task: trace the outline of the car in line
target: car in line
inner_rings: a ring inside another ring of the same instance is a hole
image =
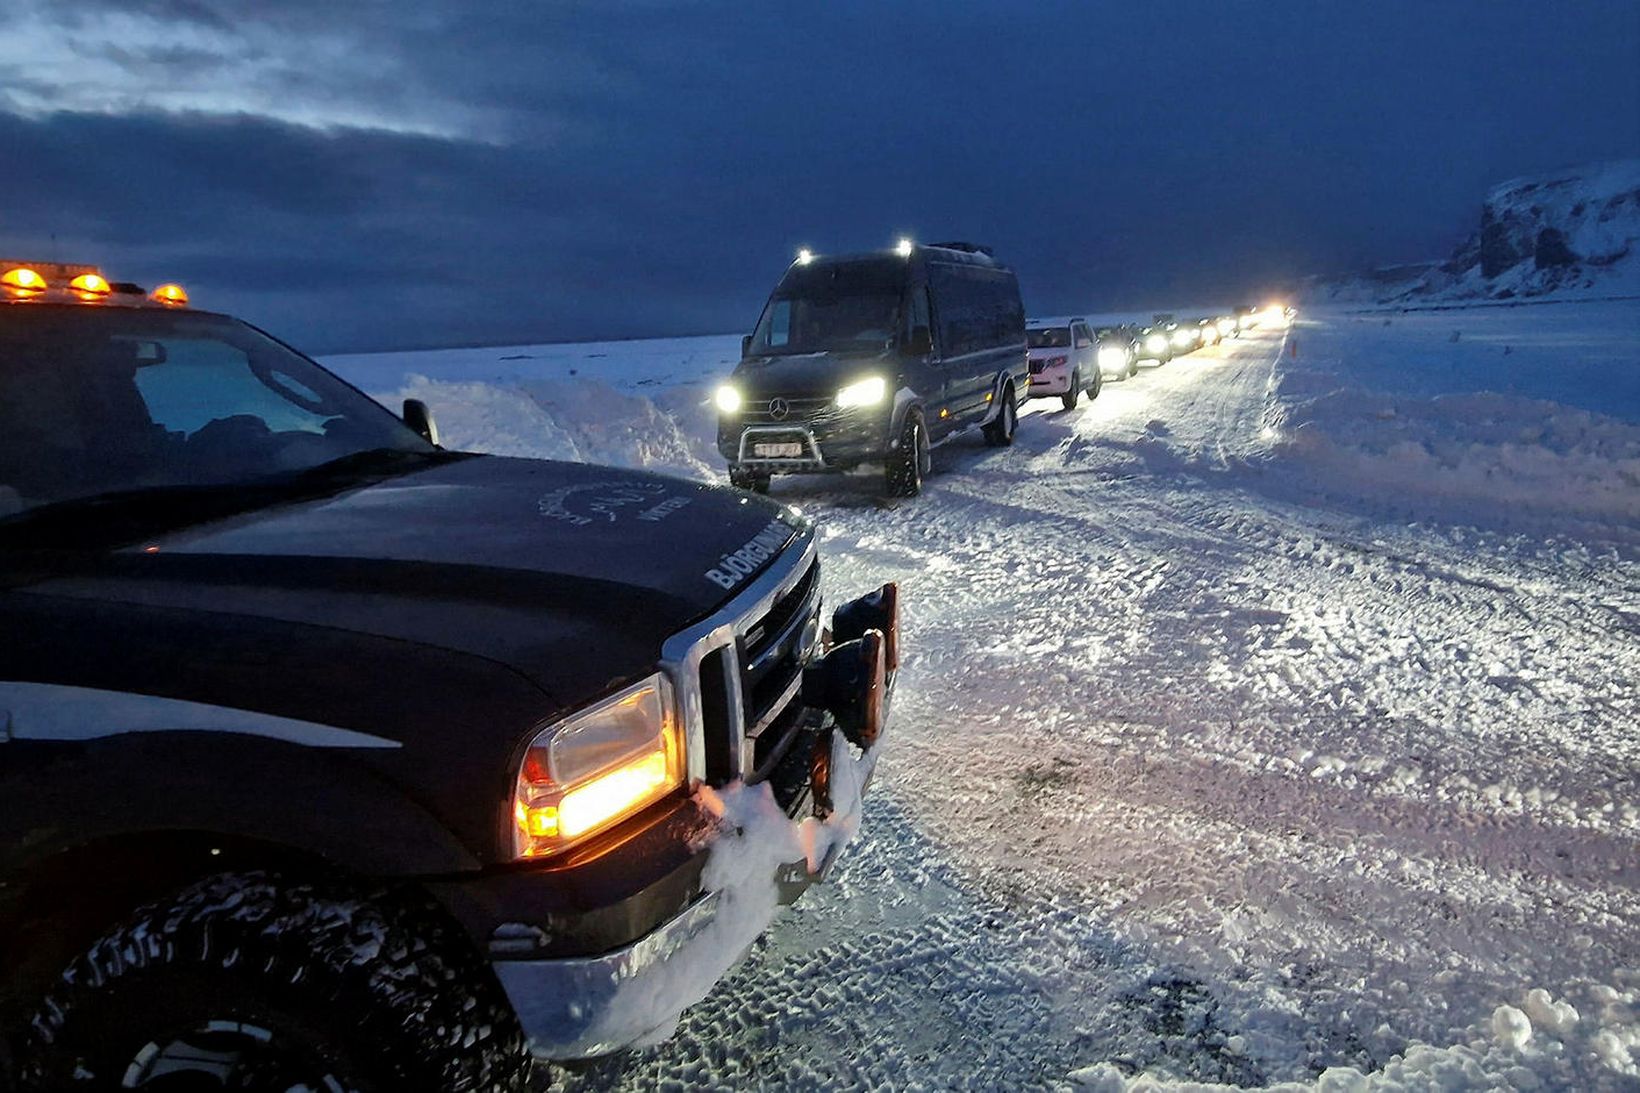
[[[985,247],[963,242],[918,244],[903,238],[891,251],[826,257],[802,250],[775,286],[752,333],[742,338],[742,359],[714,395],[718,416],[717,441],[734,486],[766,493],[774,475],[832,473],[880,463],[888,496],[918,495],[931,468],[931,449],[977,428],[990,446],[1010,446],[1030,386],[1024,311],[1015,274]]]
[[[733,963],[714,927],[725,898],[706,866],[728,837],[723,797],[738,786],[796,821],[844,820],[874,765],[899,658],[897,590],[890,584],[824,614],[815,527],[788,507],[723,487],[608,467],[449,452],[420,401],[395,415],[313,361],[243,321],[191,307],[181,287],[111,283],[92,267],[26,264],[0,274],[0,1088],[523,1090],[532,1057],[577,1060],[650,1039]],[[840,841],[752,879],[793,896],[829,869]],[[761,924],[735,925],[738,952]]]
[[[1172,360],[1177,352],[1172,339],[1172,331],[1166,323],[1157,322],[1139,329],[1137,336],[1137,363],[1142,364],[1147,361],[1157,366],[1167,363]]]
[[[1030,398],[1059,397],[1065,410],[1074,409],[1085,390],[1090,399],[1097,398],[1102,386],[1102,372],[1098,358],[1098,342],[1085,319],[1074,318],[1062,321],[1034,320],[1027,324]]]
[[[1097,361],[1102,375],[1107,379],[1129,379],[1137,374],[1140,351],[1139,336],[1133,326],[1123,325],[1097,327],[1094,332],[1098,345]]]

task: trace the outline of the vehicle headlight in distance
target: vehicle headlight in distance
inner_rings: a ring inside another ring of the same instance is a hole
[[[1148,350],[1154,353],[1164,352],[1169,344],[1165,336],[1160,334],[1151,334],[1146,341],[1146,346]]]
[[[842,408],[874,405],[883,401],[886,396],[886,380],[880,376],[873,376],[848,385],[839,390],[836,397],[836,405]]]
[[[1192,339],[1192,335],[1190,331],[1181,328],[1173,333],[1172,339],[1175,346],[1182,347],[1189,345]]]
[[[726,384],[718,387],[715,393],[715,402],[719,410],[726,414],[733,414],[739,411],[743,403],[743,397],[737,388],[732,385]]]
[[[678,789],[684,783],[683,743],[671,686],[665,676],[657,674],[538,732],[529,745],[517,779],[514,806],[514,845],[517,858],[535,858],[553,854],[615,824]]]
[[[1235,320],[1228,318],[1219,318],[1215,324],[1221,336],[1227,336],[1234,332],[1237,326]]]
[[[1119,370],[1126,366],[1127,360],[1126,352],[1118,346],[1102,346],[1098,352],[1098,363],[1102,370]]]

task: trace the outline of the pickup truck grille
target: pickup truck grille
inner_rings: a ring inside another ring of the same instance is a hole
[[[794,744],[817,728],[819,716],[806,709],[799,700],[803,667],[819,635],[822,600],[819,567],[811,546],[793,562],[783,558],[775,562],[770,573],[787,564],[771,594],[766,591],[745,614],[713,627],[698,661],[698,727],[702,776],[708,784],[722,785],[738,777],[752,783],[771,779],[781,805],[789,806],[802,787],[781,785],[790,773],[806,777],[806,752],[798,757]]]

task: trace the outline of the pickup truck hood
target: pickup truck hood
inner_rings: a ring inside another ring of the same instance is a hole
[[[651,667],[665,639],[714,611],[802,531],[802,521],[783,506],[739,491],[640,472],[569,463],[480,456],[448,463],[318,499],[276,506],[161,536],[30,584],[33,593],[277,619],[439,646],[503,662],[568,706]]]

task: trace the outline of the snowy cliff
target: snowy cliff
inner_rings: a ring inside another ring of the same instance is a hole
[[[1506,300],[1543,297],[1576,298],[1640,295],[1640,159],[1630,159],[1512,180],[1494,187],[1483,203],[1479,225],[1444,262],[1391,267],[1345,278],[1316,278],[1306,286],[1305,296],[1312,301],[1371,302],[1407,306],[1476,300]]]

